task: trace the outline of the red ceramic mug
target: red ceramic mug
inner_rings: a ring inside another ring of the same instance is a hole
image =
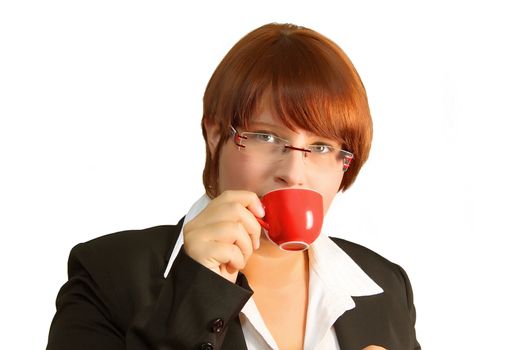
[[[293,188],[289,189],[281,189],[272,191],[264,195],[261,200],[265,210],[265,216],[263,219],[257,218],[257,219],[266,232],[268,238],[282,249],[290,251],[301,251],[307,249],[317,238],[321,231],[324,213],[322,195],[314,190],[304,189]]]

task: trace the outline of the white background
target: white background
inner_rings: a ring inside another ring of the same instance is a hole
[[[418,338],[425,349],[486,349],[521,348],[524,308],[523,245],[519,235],[524,235],[524,94],[525,68],[523,10],[510,1],[356,1],[335,2],[325,1],[206,2],[130,1],[104,1],[3,1],[0,6],[0,282],[0,322],[2,349],[44,349],[57,292],[66,279],[66,264],[69,251],[75,244],[111,232],[177,222],[202,191],[201,171],[205,154],[200,129],[203,91],[212,72],[230,47],[247,32],[267,22],[291,22],[315,29],[338,43],[353,60],[367,88],[375,126],[372,154],[355,185],[334,202],[324,232],[362,243],[403,266],[410,276],[415,293]]]

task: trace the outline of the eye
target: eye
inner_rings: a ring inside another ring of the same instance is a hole
[[[267,133],[254,133],[253,136],[255,140],[266,143],[278,143],[278,137],[275,136],[275,135]]]
[[[316,144],[314,145],[310,145],[309,148],[313,153],[322,154],[328,154],[333,152],[334,150],[335,149],[331,146],[322,144]]]

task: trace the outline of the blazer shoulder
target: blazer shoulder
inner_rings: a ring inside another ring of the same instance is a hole
[[[372,263],[377,264],[377,263],[382,264],[389,265],[394,264],[387,259],[376,252],[368,248],[356,243],[340,238],[334,237],[330,237],[334,242],[354,260],[359,263],[368,264]]]
[[[176,225],[164,225],[138,230],[129,230],[108,234],[77,245],[71,251],[68,263],[68,273],[70,277],[80,269],[88,271],[92,278],[97,278],[117,280],[127,277],[136,280],[144,279],[149,275],[155,275],[166,266],[177,239],[181,231],[183,219]]]
[[[172,250],[181,231],[183,219],[181,219],[177,225],[161,225],[144,229],[121,231],[105,235],[77,245],[72,250],[71,255],[83,258],[93,258],[104,261],[107,260],[113,263],[118,262],[118,260],[130,260],[139,261],[146,256],[156,256],[163,260],[169,259]]]

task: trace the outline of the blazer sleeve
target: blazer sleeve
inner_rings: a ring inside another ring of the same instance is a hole
[[[399,269],[401,275],[403,279],[405,286],[407,301],[410,323],[410,334],[409,339],[411,339],[413,343],[413,350],[421,350],[421,347],[417,339],[416,334],[415,328],[416,318],[416,311],[413,300],[413,292],[410,281],[407,274],[404,269],[400,265],[396,265]]]
[[[220,349],[230,324],[235,322],[239,313],[252,294],[251,289],[230,282],[193,260],[181,249],[168,276],[158,291],[150,293],[147,302],[143,300],[132,305],[144,305],[130,313],[129,321],[122,314],[118,290],[129,288],[127,284],[118,285],[119,277],[111,274],[113,268],[109,269],[110,260],[103,263],[93,258],[95,254],[89,245],[82,244],[75,247],[71,252],[68,264],[69,279],[59,292],[56,303],[57,311],[52,322],[47,346],[48,350],[85,350],[90,349],[109,350],[184,349]],[[146,284],[145,289],[152,288]]]

